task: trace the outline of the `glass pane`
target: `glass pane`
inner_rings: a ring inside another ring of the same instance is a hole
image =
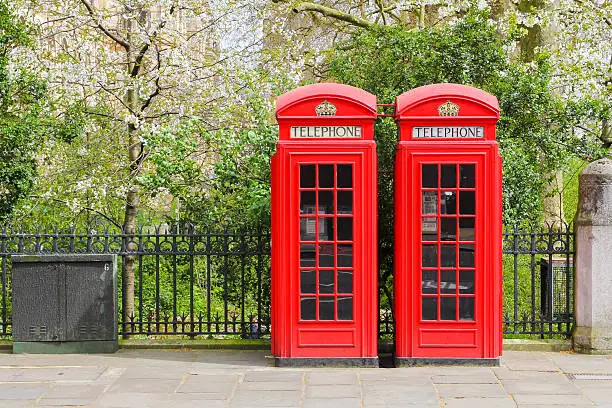
[[[308,294],[312,294],[316,293],[316,275],[315,270],[301,270],[300,273],[300,289],[301,293]]]
[[[459,241],[474,241],[475,237],[475,218],[459,218],[459,229],[460,227],[459,236]]]
[[[474,275],[474,270],[459,270],[459,281],[460,279],[459,288],[459,292],[463,294],[474,294],[474,282],[475,284]]]
[[[338,320],[353,320],[353,301],[352,297],[338,297]]]
[[[352,191],[337,191],[337,208],[338,214],[352,214]]]
[[[465,267],[474,267],[474,245],[460,245],[459,252],[459,265]]]
[[[315,241],[316,223],[316,218],[300,218],[300,241]]]
[[[422,245],[422,267],[437,267],[437,245]]]
[[[441,194],[441,199],[440,214],[456,214],[456,192],[447,191],[443,191]]]
[[[338,247],[338,254],[337,265],[340,267],[353,267],[353,249],[352,245],[348,244],[339,244]]]
[[[443,270],[439,272],[441,273],[440,292],[442,293],[456,293],[456,279],[455,270]]]
[[[300,267],[315,267],[315,244],[300,244]]]
[[[452,165],[445,164],[447,165],[441,165],[441,187],[445,187],[452,188],[456,187],[456,164],[450,164]]]
[[[456,218],[441,218],[441,232],[440,239],[443,241],[456,241],[456,226],[457,222]]]
[[[422,191],[422,214],[437,214],[437,191]]]
[[[333,267],[334,265],[333,260],[334,262],[334,244],[320,244],[319,247],[319,267]]]
[[[422,220],[422,241],[437,241],[437,218],[428,218],[424,217]]]
[[[334,293],[334,270],[319,270],[319,293],[330,294]]]
[[[441,267],[456,267],[456,245],[441,245]]]
[[[319,165],[319,176],[318,174],[319,182],[319,187],[324,188],[334,188],[334,165]]]
[[[314,214],[316,206],[315,201],[315,191],[301,191],[300,194],[300,214]]]
[[[456,320],[456,297],[442,297],[441,300],[441,311],[440,309],[441,316],[441,320]]]
[[[353,237],[353,219],[350,217],[338,217],[337,220],[338,229],[337,234],[337,239],[344,241],[352,241]]]
[[[315,188],[315,165],[300,165],[300,188]]]
[[[422,320],[437,320],[437,297],[422,297]]]
[[[422,167],[422,188],[438,188],[438,165],[434,164],[433,165],[424,164]]]
[[[316,297],[302,297],[300,300],[300,316],[302,320],[316,320]]]
[[[422,273],[422,294],[437,294],[437,271],[433,270],[434,271],[428,270],[424,270]]]
[[[460,214],[475,215],[475,191],[460,191],[459,196]]]
[[[333,201],[334,195],[333,191],[319,191],[318,193],[319,203],[318,201],[319,209],[319,214],[334,214],[334,203]]]
[[[337,188],[352,188],[352,165],[348,164],[337,165]]]
[[[475,164],[465,164],[460,166],[460,187],[465,188],[475,188]]]
[[[352,280],[353,276],[353,270],[337,270],[337,280],[338,290],[337,288],[338,293],[353,293],[353,284]]]
[[[459,297],[459,320],[474,320],[474,298],[470,297]]]
[[[334,217],[327,217],[325,218],[319,218],[319,241],[334,241]]]
[[[334,297],[319,297],[319,320],[334,320],[335,316],[334,315]]]

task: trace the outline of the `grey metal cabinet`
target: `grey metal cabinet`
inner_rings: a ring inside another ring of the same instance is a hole
[[[13,339],[14,351],[31,353],[42,352],[112,352],[117,350],[117,260],[115,255],[47,255],[35,256],[24,255],[12,257],[13,303]]]

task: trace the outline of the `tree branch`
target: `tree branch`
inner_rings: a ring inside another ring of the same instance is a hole
[[[161,90],[160,80],[160,76],[158,75],[155,80],[155,89],[148,97],[141,107],[140,113],[144,112],[152,102],[154,98],[160,94]],[[156,46],[157,64],[157,71],[159,72],[161,68],[161,61],[159,49]]]
[[[118,223],[114,220],[100,211],[90,207],[80,205],[81,210],[86,210],[97,214],[105,219],[114,225],[119,228],[121,228],[121,224]],[[52,201],[62,204],[66,206],[70,206],[70,204],[66,201],[55,198],[51,198]],[[31,197],[33,198],[44,199],[44,197],[37,195],[32,195]]]
[[[385,14],[385,8],[384,4],[382,0],[376,0],[376,3],[379,9],[379,11],[381,18],[383,22],[383,25],[387,25],[387,22]]]
[[[142,62],[151,44],[156,38],[160,31],[164,28],[168,21],[169,20],[162,20],[152,33],[149,38],[149,42],[144,45],[140,50],[139,53],[134,62],[134,66],[130,74],[132,77],[136,77],[142,65]],[[175,5],[171,5],[169,12],[169,14],[171,17],[176,9]]]
[[[127,50],[130,48],[130,44],[126,40],[122,38],[118,35],[112,33],[98,21],[94,23],[105,35],[123,47]],[[92,19],[92,21],[96,21],[95,11],[92,5],[86,0],[80,0],[81,2],[86,8],[89,14]]]
[[[293,6],[293,10],[297,13],[309,11],[319,13],[326,17],[332,18],[358,27],[369,29],[373,28],[376,25],[367,20],[336,9],[311,2],[299,2]],[[288,3],[290,0],[271,0],[275,3]]]

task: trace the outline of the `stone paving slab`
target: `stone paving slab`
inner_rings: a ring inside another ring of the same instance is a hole
[[[314,371],[309,373],[306,377],[306,384],[317,385],[342,384],[346,385],[357,384],[358,382],[358,373],[350,371],[341,371],[336,370],[332,371]]]
[[[445,408],[516,408],[517,406],[515,402],[512,398],[508,397],[504,398],[491,398],[471,397],[469,398],[455,398],[446,400]]]
[[[502,364],[510,370],[532,371],[547,372],[558,372],[561,370],[546,353],[523,352],[509,351],[503,353],[502,360]],[[525,358],[525,354],[529,354],[531,358]]]
[[[490,372],[486,374],[470,375],[440,375],[432,376],[431,380],[435,384],[493,384],[498,383],[498,379],[494,373]]]
[[[243,380],[245,382],[273,382],[277,381],[290,382],[303,383],[304,381],[305,373],[301,371],[287,371],[282,369],[278,371],[250,371],[245,373]]]
[[[308,385],[305,390],[305,394],[307,398],[361,398],[361,387],[358,385],[336,384],[332,385]]]
[[[49,390],[49,383],[29,383],[25,384],[21,383],[19,384],[0,384],[0,402],[4,400],[36,400]]]
[[[273,368],[265,351],[161,350],[122,350],[111,355],[0,355],[0,407],[86,406],[91,407],[185,407],[226,408],[235,407],[358,408],[429,407],[444,408],[515,407],[612,407],[612,380],[581,380],[572,378],[569,374],[612,374],[612,359],[608,356],[590,356],[565,353],[527,352],[505,352],[501,367],[452,367],[444,366],[383,369]]]
[[[316,399],[306,399],[300,407],[304,408],[361,408],[361,398],[318,398]]]
[[[288,382],[276,381],[274,382],[243,382],[238,385],[238,390],[271,391],[300,391],[304,388],[304,384],[292,381]]]
[[[511,370],[506,367],[497,367],[492,369],[493,372],[499,380],[513,380],[530,381],[546,379],[546,381],[560,381],[564,382],[567,381],[567,377],[563,372],[535,371],[531,371]]]
[[[568,380],[564,382],[560,381],[556,382],[549,382],[544,379],[543,380],[537,381],[503,380],[502,384],[505,390],[510,394],[543,394],[562,395],[571,394],[578,395],[582,394],[582,391]]]
[[[178,379],[167,379],[121,379],[120,381],[116,381],[108,390],[109,393],[173,393],[179,386],[182,380]]]
[[[302,396],[302,392],[298,391],[237,391],[230,401],[230,407],[261,407],[265,406],[272,407],[279,407],[298,406]]]
[[[561,371],[569,373],[582,373],[605,374],[612,374],[612,356],[591,355],[587,360],[581,354],[567,353],[545,353],[545,355],[559,367]]]
[[[25,382],[48,381],[88,381],[97,379],[106,369],[102,367],[30,367],[28,368],[0,368],[0,382]]]
[[[590,400],[583,395],[550,395],[528,394],[514,394],[513,397],[519,407],[525,405],[525,406],[538,405],[552,406],[557,405],[569,406],[580,405],[592,405]]]
[[[440,396],[445,399],[456,398],[480,397],[489,398],[504,398],[508,396],[508,392],[499,384],[437,384],[436,388]]]

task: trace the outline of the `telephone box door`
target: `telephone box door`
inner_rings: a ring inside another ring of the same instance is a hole
[[[482,155],[474,156],[462,155],[460,161],[447,156],[415,155],[413,164],[412,197],[418,198],[412,210],[415,230],[412,235],[413,254],[412,265],[413,288],[419,293],[413,310],[419,314],[415,318],[413,338],[417,340],[418,356],[423,357],[460,357],[474,358],[482,355],[483,343],[483,280],[483,246],[481,242],[485,217],[483,188],[485,175]]]
[[[362,237],[362,170],[361,155],[334,155],[334,161],[321,160],[321,156],[292,155],[291,174],[294,198],[291,207],[295,222],[293,251],[296,256],[291,258],[295,262],[292,297],[295,301],[295,307],[292,355],[306,357],[342,356],[351,357],[359,356],[361,351],[362,314],[358,305],[362,304],[361,277],[363,268],[361,247]]]

